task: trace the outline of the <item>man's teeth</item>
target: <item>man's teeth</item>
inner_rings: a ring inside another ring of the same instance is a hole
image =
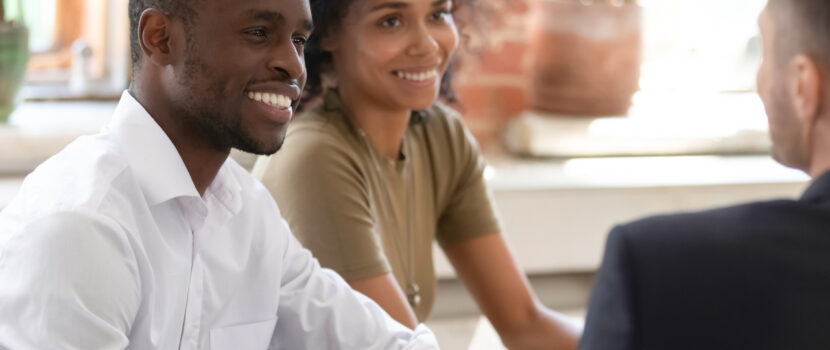
[[[399,78],[408,80],[417,81],[422,81],[433,78],[437,76],[437,71],[433,70],[428,72],[418,73],[406,73],[401,71],[397,71],[396,74]]]
[[[255,101],[264,103],[273,106],[281,108],[287,108],[291,107],[292,100],[286,96],[272,93],[262,92],[248,92],[248,97]]]

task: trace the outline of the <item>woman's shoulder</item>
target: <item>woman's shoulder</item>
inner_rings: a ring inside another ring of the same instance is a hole
[[[428,120],[435,119],[439,121],[439,123],[463,126],[463,121],[461,116],[459,112],[452,107],[444,103],[445,102],[438,101],[431,106],[425,111],[427,116]]]
[[[294,119],[290,124],[282,146],[276,153],[270,156],[260,158],[255,168],[255,172],[267,187],[272,181],[292,185],[297,183],[323,180],[321,176],[334,177],[358,173],[362,163],[362,156],[358,153],[359,149],[350,135],[348,130],[332,115],[315,108],[303,112]],[[291,186],[285,184],[283,188]]]
[[[425,111],[426,115],[426,119],[424,124],[428,131],[427,133],[434,137],[440,135],[446,138],[452,144],[465,143],[469,141],[470,134],[460,113],[453,108],[442,102],[437,102]]]
[[[343,152],[354,149],[360,145],[359,140],[351,129],[344,116],[340,115],[335,111],[326,111],[320,105],[301,113],[289,124],[284,143],[279,153],[304,154],[337,151]]]
[[[322,105],[318,105],[306,110],[298,113],[288,126],[287,138],[292,134],[300,134],[310,137],[326,137],[338,139],[344,139],[348,133],[348,129],[343,117],[338,111],[328,110]]]

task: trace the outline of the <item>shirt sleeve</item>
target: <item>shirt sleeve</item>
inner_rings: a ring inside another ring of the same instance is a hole
[[[625,233],[621,227],[617,227],[609,234],[602,263],[597,275],[589,302],[584,331],[578,350],[600,350],[604,349],[627,350],[635,349],[634,338],[634,308],[632,304],[634,299],[632,286],[631,264],[625,240]]]
[[[128,335],[140,302],[139,278],[134,256],[120,227],[109,220],[93,213],[63,212],[50,215],[24,226],[22,231],[6,236],[0,245],[0,348],[21,349],[123,349],[129,344]]]
[[[333,269],[347,280],[352,281],[383,275],[391,270],[383,249],[372,212],[367,180],[348,145],[327,132],[314,126],[304,126],[299,129],[291,130],[281,151],[270,158],[261,158],[256,170],[263,173],[261,180],[279,205],[281,212],[301,244],[312,252],[322,266]]]
[[[486,162],[474,137],[464,125],[457,113],[446,106],[438,105],[438,113],[443,113],[447,124],[446,136],[450,147],[442,153],[444,157],[441,161],[437,171],[448,170],[449,181],[448,198],[439,218],[437,226],[437,241],[443,245],[478,237],[500,231],[500,224],[494,206],[492,197],[484,176]]]
[[[351,289],[348,284],[333,271],[321,268],[318,262],[311,256],[310,252],[302,247],[293,236],[288,234],[286,240],[279,308],[277,325],[271,348],[276,349],[367,349],[438,349],[437,341],[432,333],[423,323],[414,330],[409,329],[394,320],[369,298]]]

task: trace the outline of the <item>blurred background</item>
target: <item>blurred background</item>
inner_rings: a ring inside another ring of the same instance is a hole
[[[544,303],[571,315],[580,322],[608,231],[614,224],[657,213],[693,210],[753,200],[796,197],[806,185],[807,176],[771,161],[764,108],[755,92],[755,73],[760,62],[760,42],[756,20],[766,0],[486,0],[486,27],[465,33],[469,38],[458,58],[456,87],[461,104],[456,105],[480,143],[490,164],[487,174],[512,250]],[[0,39],[0,208],[7,204],[28,172],[80,135],[97,132],[106,123],[129,79],[127,0],[2,0]],[[437,272],[441,279],[432,325],[445,349],[501,349],[501,345],[441,254],[437,254]],[[254,157],[236,152],[232,156],[244,165],[251,166]]]

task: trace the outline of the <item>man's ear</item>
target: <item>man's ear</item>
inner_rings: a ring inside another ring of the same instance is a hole
[[[170,18],[165,15],[162,11],[154,8],[149,8],[144,11],[139,19],[138,39],[144,58],[145,59],[160,66],[164,66],[172,63],[170,46],[172,30]]]
[[[790,88],[794,109],[796,116],[801,122],[805,126],[814,124],[818,115],[822,108],[824,83],[822,72],[814,59],[801,53],[793,58],[790,65]]]

